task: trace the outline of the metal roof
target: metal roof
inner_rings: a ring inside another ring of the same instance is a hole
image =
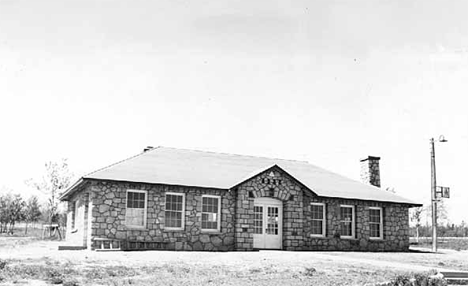
[[[157,147],[84,176],[83,179],[109,180],[120,181],[203,187],[207,188],[230,189],[242,182],[276,165],[288,173],[318,196],[401,203],[413,205],[420,205],[407,199],[385,190],[353,180],[313,165],[308,162],[229,154],[162,147]],[[63,194],[63,199],[73,192],[79,181]]]

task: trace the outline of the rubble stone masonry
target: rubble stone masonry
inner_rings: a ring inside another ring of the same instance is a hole
[[[304,220],[302,211],[303,207],[303,191],[300,185],[289,176],[276,167],[255,177],[240,185],[237,189],[236,237],[236,250],[253,250],[254,218],[254,202],[255,198],[264,197],[274,198],[283,202],[283,249],[288,250],[301,250],[303,245],[303,224]]]
[[[105,182],[97,182],[92,185],[93,201],[94,206],[92,216],[92,236],[102,238],[113,238],[122,240],[162,242],[165,249],[172,250],[225,251],[234,249],[234,223],[233,216],[235,202],[230,192],[223,190],[195,188],[176,186]],[[128,189],[147,191],[147,220],[145,229],[130,228],[125,225],[126,195]],[[185,230],[171,230],[165,229],[165,192],[180,193],[185,193]],[[204,194],[209,195],[216,195],[221,197],[221,227],[219,232],[205,232],[201,230],[201,201]]]
[[[309,195],[304,197],[304,205],[307,206],[304,210],[304,216],[307,218],[304,226],[305,240],[304,250],[341,250],[364,251],[408,251],[409,245],[409,226],[408,207],[397,204],[351,200],[328,198],[320,198]],[[326,212],[326,233],[324,237],[315,237],[311,236],[310,202],[317,202],[325,204]],[[355,238],[340,238],[340,205],[352,205],[355,209]],[[369,212],[369,207],[378,207],[382,208],[383,216],[383,239],[370,239]]]
[[[231,190],[191,187],[91,180],[70,198],[68,220],[67,237],[68,243],[95,248],[90,238],[103,238],[119,240],[158,242],[167,250],[210,251],[253,250],[254,218],[254,204],[255,198],[265,197],[277,199],[283,203],[282,250],[348,250],[371,251],[407,251],[409,246],[408,213],[408,206],[391,203],[385,203],[317,197],[293,178],[279,168],[274,167],[240,184]],[[127,190],[142,190],[147,192],[147,205],[146,228],[130,228],[125,223]],[[185,194],[185,227],[181,230],[170,230],[165,228],[165,196],[167,192]],[[221,197],[221,223],[220,230],[215,232],[205,232],[201,230],[202,195],[215,195]],[[339,238],[340,204],[355,206],[355,237],[351,239]],[[311,202],[326,203],[326,236],[318,238],[311,236]],[[383,239],[370,240],[369,209],[373,206],[383,207]],[[72,215],[78,211],[74,229],[71,228]],[[78,199],[77,211],[74,206]]]

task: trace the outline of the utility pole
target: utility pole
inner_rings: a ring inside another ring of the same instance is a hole
[[[436,176],[435,155],[434,138],[430,138],[431,152],[431,185],[432,219],[432,250],[433,252],[437,252],[437,208],[436,185]]]
[[[437,206],[438,198],[437,194],[438,194],[437,190],[439,189],[439,198],[449,198],[449,194],[450,192],[449,188],[445,187],[437,187],[436,182],[436,174],[435,153],[434,138],[430,138],[431,158],[431,194],[432,216],[432,250],[434,253],[437,252]],[[447,142],[443,135],[441,135],[438,140],[438,142]]]

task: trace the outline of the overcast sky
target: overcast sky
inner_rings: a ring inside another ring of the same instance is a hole
[[[45,162],[68,158],[72,170],[77,177],[140,152],[147,144],[303,160],[359,180],[359,159],[368,155],[381,156],[381,174],[383,187],[393,187],[397,193],[422,203],[430,201],[430,166],[429,139],[443,134],[449,142],[436,145],[438,185],[451,187],[452,197],[446,201],[452,222],[468,221],[468,183],[466,179],[468,156],[468,27],[468,1],[360,0],[236,0],[197,1],[167,0],[0,0],[0,184],[0,188],[31,194],[23,180],[41,177]]]

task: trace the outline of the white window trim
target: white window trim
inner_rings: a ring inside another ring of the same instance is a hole
[[[164,226],[164,229],[167,230],[184,230],[185,228],[185,193],[170,192],[166,192],[164,198],[165,198],[164,203],[164,214],[166,211],[166,205],[167,195],[183,196],[182,197],[182,208],[181,227],[170,227]],[[165,221],[165,216],[164,218],[164,223]]]
[[[381,207],[369,207],[369,210],[373,209],[378,210],[380,210],[380,235],[379,237],[375,237],[369,236],[369,239],[374,240],[382,240],[383,238],[383,208]],[[370,220],[369,223],[370,224],[371,224]]]
[[[352,221],[351,228],[352,232],[351,236],[348,236],[340,235],[340,238],[347,239],[354,239],[355,237],[355,223],[356,225],[355,216],[355,206],[353,205],[340,205],[340,214],[341,212],[341,207],[347,208],[351,208],[352,210]],[[343,220],[340,216],[340,225]]]
[[[126,211],[125,219],[125,226],[130,229],[146,229],[147,225],[147,207],[148,195],[147,191],[143,190],[131,189],[127,189],[126,193],[126,197],[125,206],[126,210],[128,209],[128,194],[129,192],[138,193],[143,193],[145,194],[144,209],[143,226],[127,224],[127,213]]]
[[[322,206],[323,208],[323,217],[322,230],[322,234],[312,234],[309,236],[314,237],[325,237],[326,235],[326,226],[327,222],[326,213],[326,204],[324,203],[317,203],[314,202],[310,203],[311,206],[314,205]],[[316,219],[312,219],[310,220],[314,220]]]
[[[203,198],[206,197],[216,198],[218,199],[218,203],[217,222],[217,229],[204,229],[201,227],[202,223],[202,217],[201,215],[200,226],[202,232],[220,232],[221,222],[221,196],[211,195],[202,195],[201,206],[201,214],[203,214]]]

